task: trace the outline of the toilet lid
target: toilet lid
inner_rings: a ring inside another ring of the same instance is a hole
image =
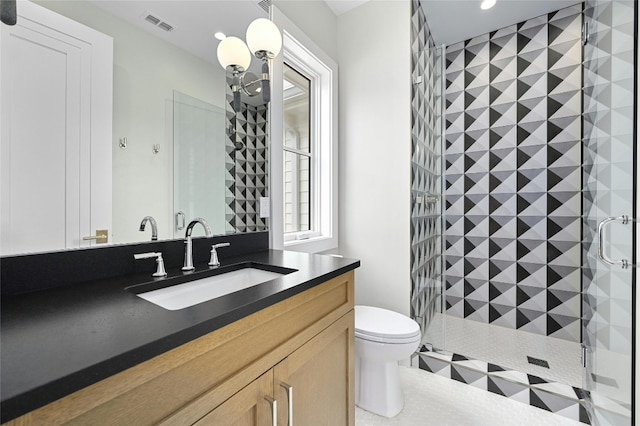
[[[355,334],[365,338],[369,337],[388,340],[406,340],[420,336],[420,329],[418,323],[406,316],[392,311],[380,308],[368,306],[355,306]]]

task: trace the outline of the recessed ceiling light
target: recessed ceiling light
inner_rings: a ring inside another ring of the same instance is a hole
[[[220,32],[216,32],[214,35],[215,38],[221,41],[225,39],[226,37],[226,35],[224,33]]]
[[[483,1],[480,6],[481,8],[481,9],[485,10],[489,9],[495,5],[496,4],[496,0],[483,0]]]

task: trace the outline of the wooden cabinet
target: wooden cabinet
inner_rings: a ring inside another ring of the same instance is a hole
[[[293,425],[345,425],[354,424],[355,407],[352,376],[354,355],[354,341],[353,312],[350,312],[327,329],[290,355],[274,368],[274,391],[278,405],[278,425],[287,425],[289,415],[293,415]],[[291,387],[293,407],[289,407],[286,387]]]
[[[228,424],[233,425],[272,425],[275,411],[278,425],[288,425],[290,416],[293,416],[293,424],[302,425],[349,425],[354,423],[354,403],[351,388],[350,372],[353,366],[353,313],[350,312],[335,323],[298,349],[262,376],[237,393],[195,424],[199,426]],[[277,401],[274,409],[272,400]]]
[[[273,419],[273,370],[270,370],[237,393],[196,423],[197,426],[212,425],[222,425],[247,426],[251,425],[268,426],[272,425]]]
[[[278,425],[287,425],[289,412],[293,412],[294,425],[354,425],[354,359],[354,272],[349,272],[235,322],[229,325],[29,413],[8,423],[12,425],[54,424],[157,424],[176,425],[205,424],[272,425],[271,407],[265,398],[276,400]],[[283,382],[293,387],[291,411]]]

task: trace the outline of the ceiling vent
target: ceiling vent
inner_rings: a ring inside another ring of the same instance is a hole
[[[258,6],[264,10],[267,14],[269,13],[269,9],[271,5],[272,1],[270,0],[261,0],[258,4]]]
[[[165,20],[150,12],[146,12],[143,16],[144,20],[165,31],[168,32],[172,31],[175,27],[165,21]]]

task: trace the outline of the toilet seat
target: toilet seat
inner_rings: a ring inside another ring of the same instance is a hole
[[[420,339],[421,333],[419,326],[415,321],[399,313],[380,308],[368,306],[355,306],[355,337],[374,342],[393,344],[411,343]]]
[[[383,337],[371,336],[363,334],[356,332],[355,335],[356,338],[368,341],[391,345],[396,344],[400,344],[411,343],[419,341],[420,337],[419,333],[415,336],[404,338],[395,338]]]

